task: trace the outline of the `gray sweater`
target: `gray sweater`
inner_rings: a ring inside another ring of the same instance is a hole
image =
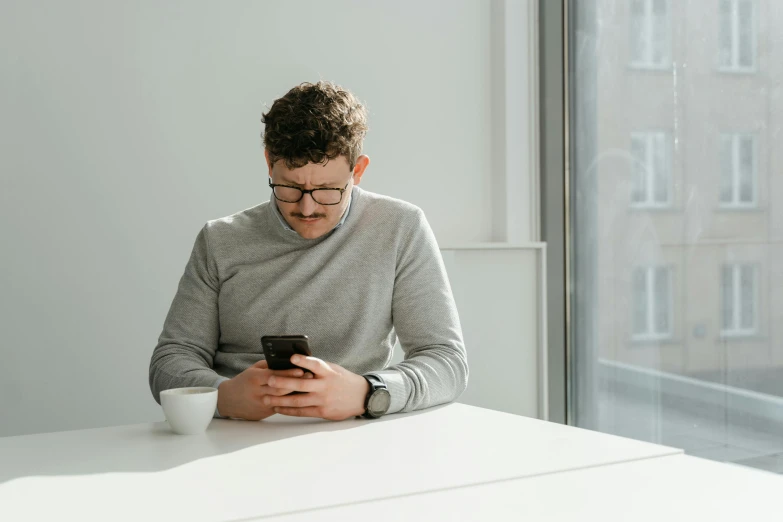
[[[375,374],[385,382],[392,396],[389,413],[421,409],[455,400],[467,386],[468,366],[457,310],[437,243],[422,211],[414,205],[354,187],[342,223],[318,239],[304,239],[286,225],[273,200],[223,218],[210,221],[200,230],[150,361],[149,383],[156,402],[162,390],[179,387],[216,386],[264,358],[259,340],[264,335],[307,334],[313,356],[339,365],[359,375]],[[389,367],[397,337],[405,354],[404,361]]]

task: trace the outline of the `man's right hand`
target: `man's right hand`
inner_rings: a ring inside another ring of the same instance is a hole
[[[238,418],[257,421],[269,417],[275,413],[272,407],[268,407],[263,404],[263,398],[267,395],[273,395],[278,396],[288,394],[290,390],[268,387],[267,382],[271,376],[313,378],[309,372],[305,375],[302,369],[282,370],[270,370],[266,360],[261,360],[239,374],[235,377],[221,383],[218,388],[218,413],[225,417]]]

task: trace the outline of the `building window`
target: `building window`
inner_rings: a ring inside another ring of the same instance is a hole
[[[672,337],[673,314],[672,291],[672,268],[658,266],[656,267],[641,267],[634,269],[632,282],[633,318],[633,330],[632,339],[637,340],[658,340]]]
[[[755,136],[748,134],[726,134],[721,136],[720,151],[720,204],[724,207],[752,207],[757,205],[756,171],[757,167],[757,150]]]
[[[669,0],[631,0],[631,65],[635,67],[660,69],[671,67],[671,39],[669,5]]]
[[[671,174],[672,166],[670,141],[667,134],[662,132],[646,132],[644,133],[632,133],[631,139],[632,175],[631,205],[635,207],[667,207],[671,205]]]
[[[755,67],[756,33],[755,27],[754,4],[753,0],[719,0],[720,19],[719,36],[719,65],[721,69],[733,71],[753,71]]]
[[[751,264],[731,264],[722,266],[721,279],[721,291],[722,307],[721,334],[725,336],[744,336],[756,334],[758,327],[757,313],[758,307],[758,270],[756,266]]]

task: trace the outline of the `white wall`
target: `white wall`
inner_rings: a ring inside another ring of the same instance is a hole
[[[492,94],[507,88],[498,84],[498,61],[490,61],[491,38],[501,2],[477,0],[367,2],[342,0],[318,1],[34,1],[0,2],[0,261],[0,436],[148,421],[163,418],[146,385],[149,360],[197,232],[207,220],[227,215],[268,199],[260,137],[260,113],[297,82],[329,79],[349,88],[368,104],[371,128],[364,147],[372,161],[362,187],[408,200],[423,207],[442,246],[497,239],[492,194],[506,174],[490,169],[493,136],[507,138],[504,128],[490,118]]]
[[[533,417],[546,418],[548,409],[546,405],[546,328],[542,312],[545,308],[544,280],[537,276],[546,262],[543,244],[528,248],[476,248],[442,251],[460,317],[465,343],[469,351],[469,385],[458,402]]]

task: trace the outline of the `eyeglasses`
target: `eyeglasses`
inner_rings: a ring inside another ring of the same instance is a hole
[[[350,181],[346,185],[344,188],[321,188],[306,190],[293,186],[277,184],[273,184],[270,179],[268,184],[273,190],[274,197],[280,201],[290,203],[295,203],[300,201],[304,196],[304,194],[310,194],[314,201],[320,205],[336,205],[340,203],[343,195]]]

